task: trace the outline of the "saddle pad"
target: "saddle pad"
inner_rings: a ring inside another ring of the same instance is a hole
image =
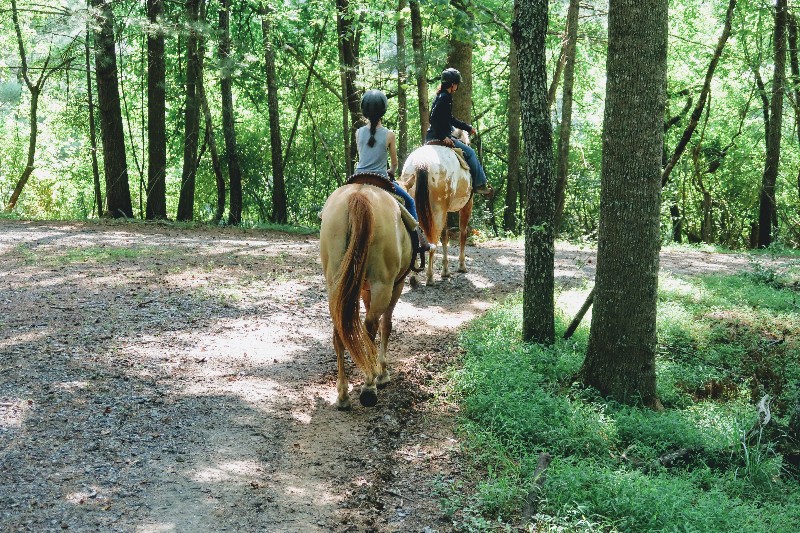
[[[378,187],[392,193],[394,192],[394,187],[388,177],[373,173],[361,173],[350,176],[346,182],[346,184],[366,184]]]

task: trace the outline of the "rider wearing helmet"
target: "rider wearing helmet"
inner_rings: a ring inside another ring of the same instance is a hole
[[[453,99],[452,94],[456,92],[462,80],[460,72],[454,68],[446,68],[441,75],[441,82],[431,107],[429,128],[426,134],[426,141],[439,141],[450,147],[458,147],[463,151],[465,160],[469,166],[472,179],[473,192],[489,197],[493,195],[493,189],[488,185],[485,173],[473,149],[463,142],[453,137],[452,132],[453,128],[458,128],[469,134],[476,134],[475,128],[453,116],[452,111]]]
[[[356,132],[356,142],[359,158],[354,174],[365,173],[379,174],[391,180],[395,193],[404,199],[405,206],[414,218],[418,220],[415,204],[413,199],[394,179],[398,164],[396,148],[396,138],[394,132],[382,126],[381,120],[386,111],[388,102],[384,92],[377,90],[370,90],[365,92],[361,100],[361,111],[368,120],[369,124],[360,128]],[[416,232],[411,232],[412,244],[415,251],[428,251],[430,246],[418,226]],[[387,151],[390,161],[390,166],[387,172]]]

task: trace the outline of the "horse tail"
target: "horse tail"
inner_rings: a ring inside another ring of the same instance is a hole
[[[418,217],[418,221],[426,236],[431,243],[437,241],[431,233],[433,217],[429,196],[428,177],[429,175],[427,166],[423,165],[419,165],[416,169],[416,178],[415,201]]]
[[[356,192],[348,199],[348,225],[346,249],[335,278],[334,291],[330,299],[331,318],[335,329],[356,365],[367,374],[373,372],[377,365],[376,348],[368,334],[360,315],[361,290],[365,280],[368,253],[374,225],[374,217],[368,198],[362,193]]]

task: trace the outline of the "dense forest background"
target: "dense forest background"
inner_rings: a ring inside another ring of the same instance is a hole
[[[13,216],[41,218],[86,218],[106,215],[247,224],[268,222],[316,226],[319,208],[352,168],[351,132],[359,123],[358,100],[365,89],[379,88],[391,97],[385,124],[398,133],[400,159],[420,144],[429,104],[443,67],[457,66],[467,78],[456,98],[456,113],[478,128],[473,144],[499,195],[476,206],[473,225],[491,235],[520,233],[525,198],[518,70],[512,36],[514,4],[511,0],[328,0],[267,2],[226,0],[43,2],[0,0],[0,199]],[[669,47],[661,228],[664,241],[707,242],[738,249],[773,243],[794,247],[800,243],[800,81],[797,55],[795,5],[781,18],[771,2],[748,0],[671,1],[669,7]],[[550,1],[547,51],[560,238],[593,240],[597,234],[607,39],[607,2]],[[758,230],[769,224],[766,240]]]

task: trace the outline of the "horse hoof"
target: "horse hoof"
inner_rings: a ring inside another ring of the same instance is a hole
[[[409,278],[409,284],[412,289],[415,289],[419,287],[419,283],[416,277],[417,276],[413,276]]]
[[[350,401],[349,397],[347,397],[342,400],[343,399],[337,399],[337,401],[335,405],[336,409],[340,411],[348,411],[352,409],[351,401]]]
[[[458,272],[461,273],[466,273],[467,271],[466,267],[459,267]]]
[[[378,399],[376,390],[369,388],[364,388],[361,392],[359,398],[361,404],[365,407],[372,407],[376,405]]]
[[[385,389],[391,380],[391,379],[388,372],[386,372],[384,376],[379,376],[376,380],[376,384],[378,389]]]

